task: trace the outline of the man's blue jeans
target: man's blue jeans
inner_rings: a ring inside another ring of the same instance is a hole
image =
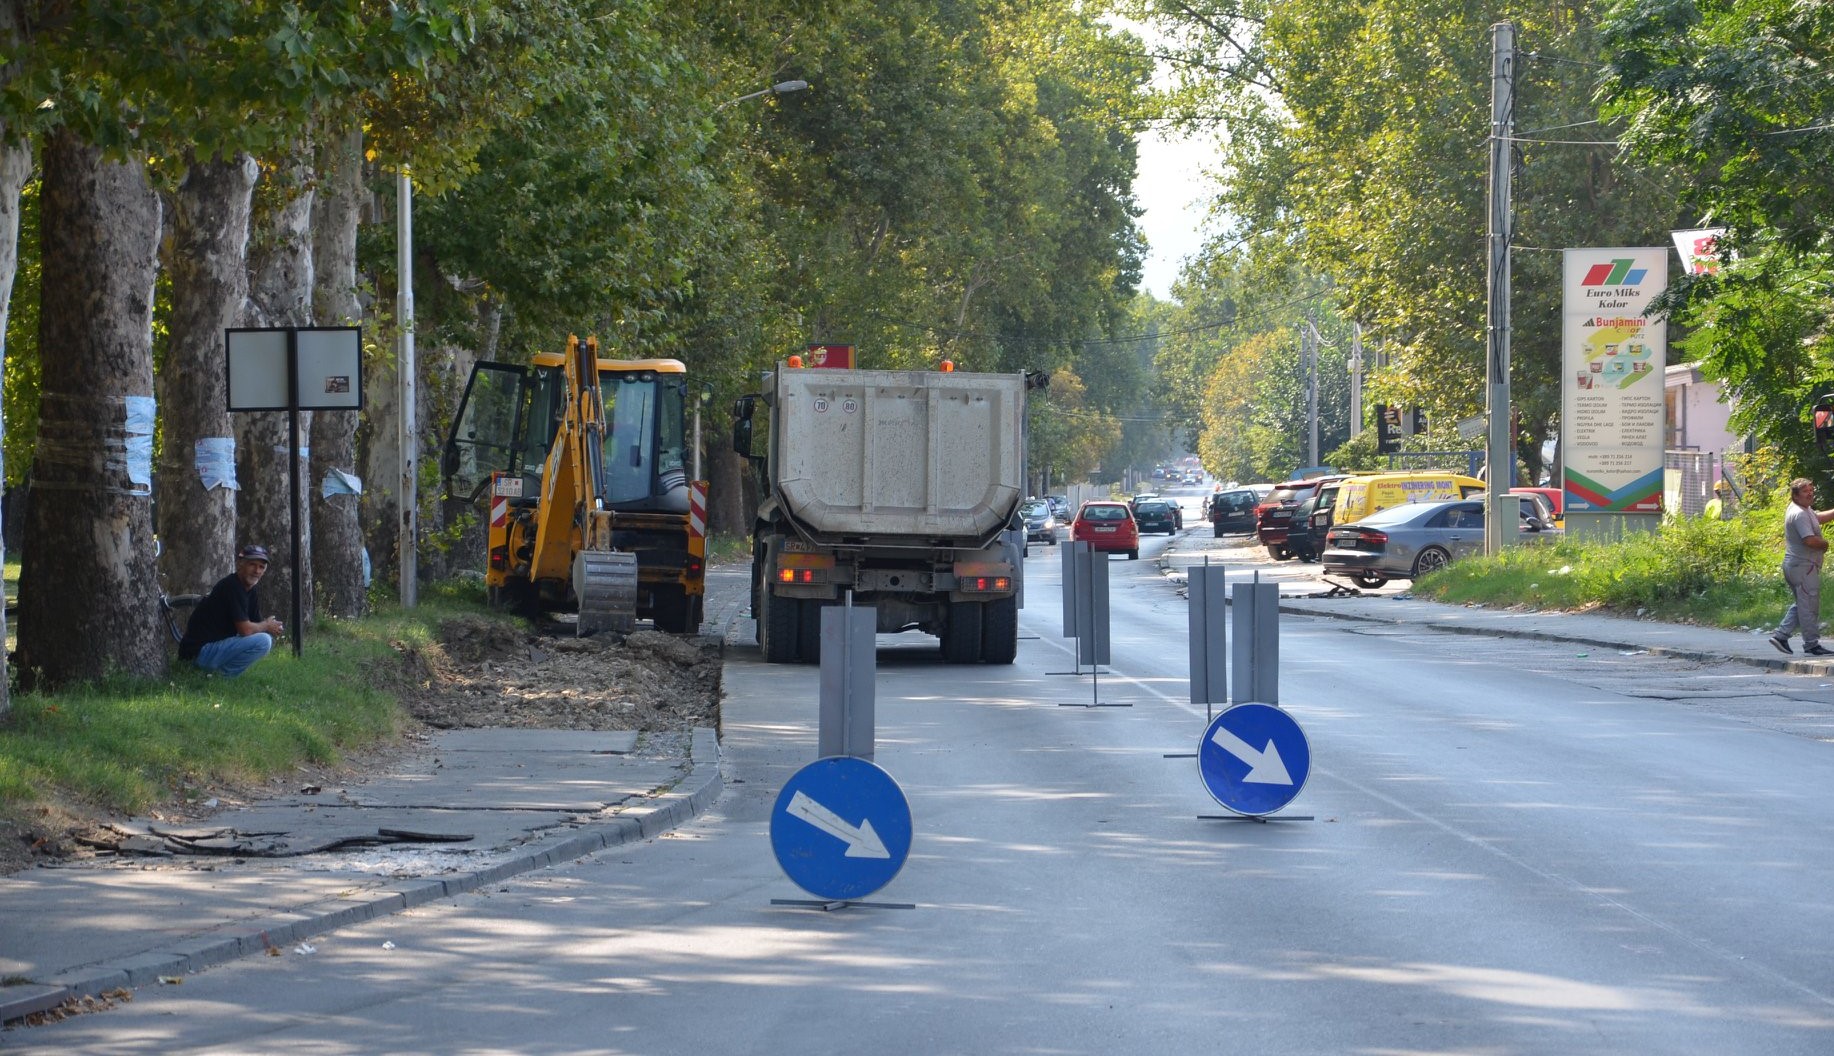
[[[272,636],[262,631],[244,636],[235,636],[204,645],[194,662],[200,669],[227,677],[236,677],[270,652],[273,642]]]

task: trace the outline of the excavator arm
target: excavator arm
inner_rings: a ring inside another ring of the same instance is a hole
[[[583,636],[600,630],[631,631],[635,623],[638,564],[634,554],[615,552],[612,547],[611,514],[604,505],[603,443],[606,423],[598,376],[596,338],[568,337],[563,413],[542,474],[541,516],[534,540],[536,578],[558,577],[565,568],[578,603],[577,633]]]

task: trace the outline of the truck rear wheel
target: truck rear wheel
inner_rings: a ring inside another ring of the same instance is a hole
[[[945,662],[953,664],[969,664],[979,662],[981,658],[982,640],[982,605],[975,602],[951,602],[948,607],[948,621],[942,636],[942,651]]]
[[[800,602],[796,599],[778,597],[766,588],[761,592],[759,600],[762,611],[756,616],[758,643],[767,663],[793,663],[798,659]]]
[[[1005,598],[988,602],[981,609],[982,628],[981,661],[990,664],[1012,664],[1016,657],[1018,634],[1018,607],[1016,598]]]

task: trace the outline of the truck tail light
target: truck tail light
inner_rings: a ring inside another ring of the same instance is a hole
[[[1009,577],[1001,576],[975,576],[958,580],[959,589],[965,592],[1009,592],[1012,588],[1012,582]]]
[[[778,556],[778,566],[775,576],[777,582],[787,584],[803,584],[826,582],[831,578],[829,574],[835,566],[835,558],[830,555],[798,553],[783,553]]]
[[[507,570],[509,563],[507,548],[501,547],[489,551],[489,566],[495,570]]]

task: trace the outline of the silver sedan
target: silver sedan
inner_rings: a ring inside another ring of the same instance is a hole
[[[1484,502],[1473,498],[1401,505],[1384,510],[1356,522],[1332,528],[1327,534],[1325,551],[1320,558],[1324,573],[1350,576],[1359,586],[1377,587],[1392,579],[1415,579],[1465,556],[1483,553],[1485,538]],[[1517,520],[1520,533],[1540,533],[1545,527],[1539,517],[1529,515],[1527,506]]]

